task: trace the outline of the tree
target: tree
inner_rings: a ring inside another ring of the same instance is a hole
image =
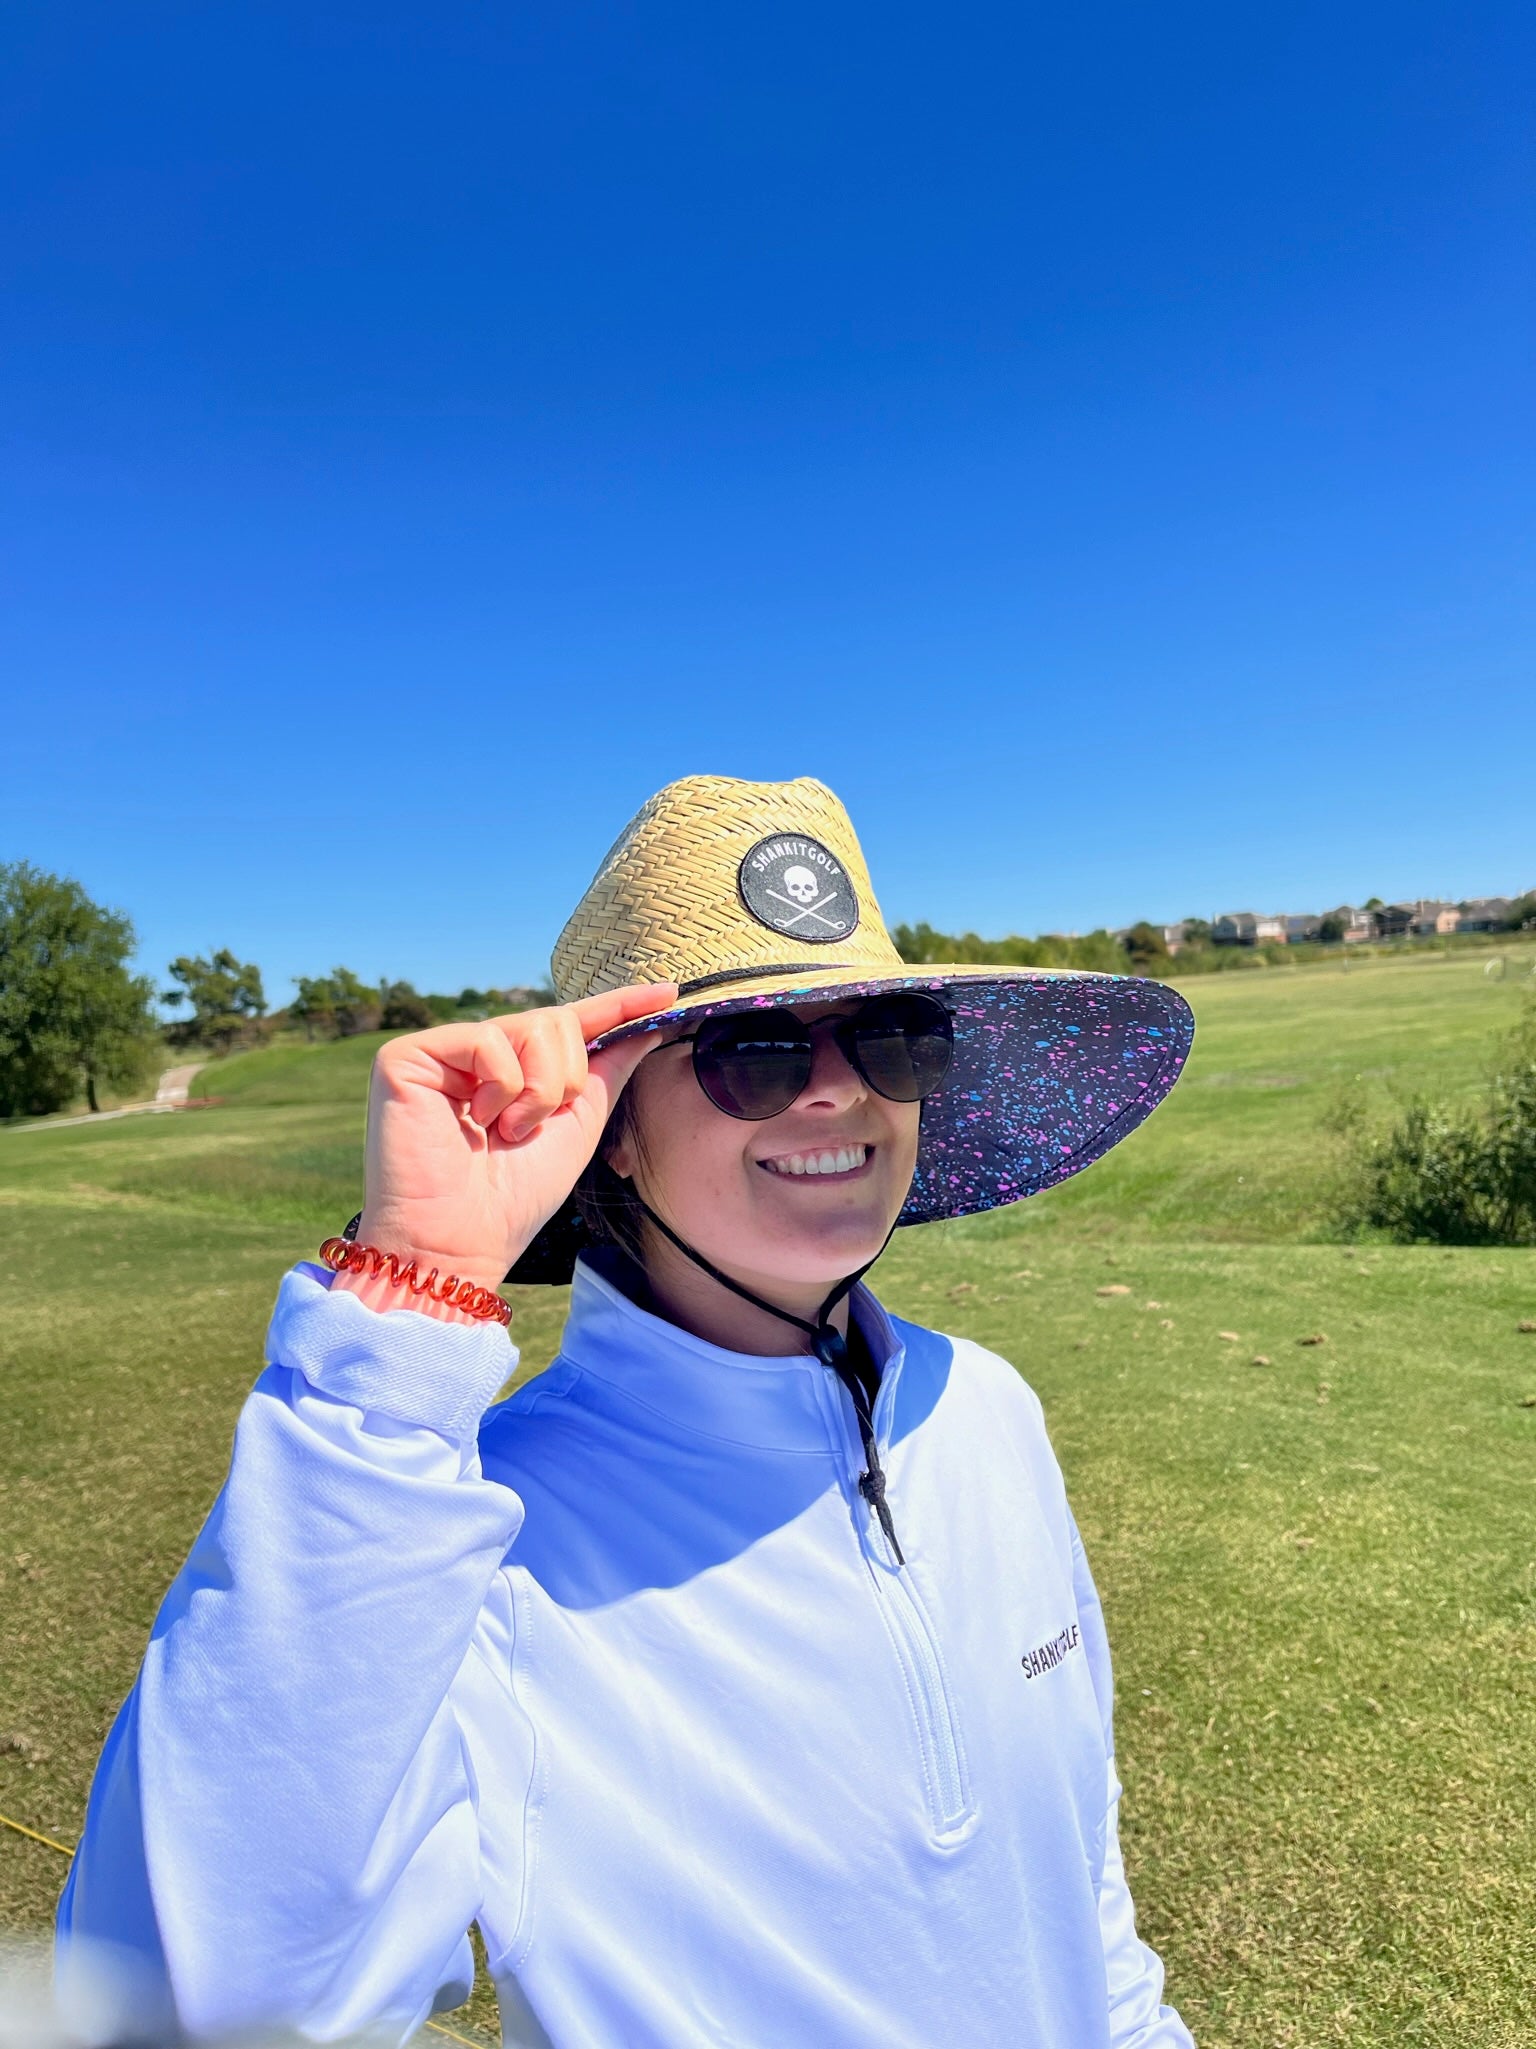
[[[936,931],[926,921],[914,926],[898,924],[891,935],[903,961],[914,964],[955,962],[1007,966],[1035,966],[1083,968],[1106,972],[1125,972],[1126,954],[1120,942],[1102,928],[1085,935],[1072,936],[1047,934],[1035,939],[1015,934],[991,941],[972,933],[952,935]]]
[[[324,1035],[346,1037],[376,1028],[378,1022],[380,991],[364,985],[352,970],[338,965],[325,978],[295,978],[299,995],[289,1012],[303,1021],[307,1038],[313,1040],[317,1029]]]
[[[1345,921],[1338,913],[1329,913],[1320,920],[1317,937],[1320,943],[1327,944],[1341,943],[1345,935]]]
[[[314,978],[296,977],[298,996],[289,1007],[290,1015],[301,1020],[304,1026],[306,1039],[313,1042],[317,1029],[325,1035],[333,1034],[336,993],[334,982],[329,978]]]
[[[332,968],[330,979],[335,991],[335,1017],[338,1036],[346,1037],[377,1028],[379,1007],[379,991],[366,985],[350,970],[344,967]]]
[[[173,1033],[182,1040],[195,1040],[225,1051],[267,1010],[260,970],[255,964],[241,964],[229,949],[221,949],[210,958],[181,956],[170,964],[168,973],[183,986],[163,992],[162,1001],[172,1005],[191,1004],[193,1017],[172,1027]]]
[[[1506,929],[1521,930],[1536,924],[1536,891],[1529,891],[1511,903],[1505,917]]]
[[[391,983],[385,980],[379,992],[382,1006],[380,1022],[381,1029],[397,1031],[414,1031],[428,1028],[436,1021],[428,1000],[420,995],[408,981]]]
[[[1210,921],[1199,918],[1188,918],[1183,921],[1183,947],[1186,950],[1211,944],[1212,932]]]
[[[1140,974],[1147,974],[1168,963],[1170,956],[1163,931],[1144,919],[1132,926],[1125,934],[1122,943],[1134,970]]]
[[[134,946],[133,928],[126,916],[93,903],[78,883],[23,863],[0,864],[0,1115],[42,1115],[66,1107],[84,1088],[91,1111],[98,1110],[98,1083],[130,1088],[144,1076],[155,1045],[150,979],[130,974],[126,965]]]
[[[900,923],[892,930],[893,941],[903,961],[912,964],[944,961],[953,957],[943,952],[943,936],[935,932],[931,925],[924,921],[915,926]]]

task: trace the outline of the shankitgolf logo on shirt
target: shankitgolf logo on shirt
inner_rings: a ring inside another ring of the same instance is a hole
[[[843,939],[856,927],[859,917],[858,901],[846,871],[826,846],[812,839],[786,835],[761,840],[744,856],[737,875],[742,902],[755,919],[776,931],[811,943],[831,943]]]
[[[1073,1651],[1080,1648],[1080,1629],[1076,1622],[1062,1630],[1058,1635],[1036,1647],[1025,1652],[1021,1661],[1026,1678],[1032,1679],[1057,1666]]]

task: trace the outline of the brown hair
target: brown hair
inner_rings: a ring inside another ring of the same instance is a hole
[[[625,1138],[643,1160],[645,1153],[643,1136],[631,1089],[626,1087],[612,1110],[591,1160],[578,1178],[573,1193],[581,1217],[594,1241],[615,1243],[636,1262],[643,1265],[643,1233],[645,1218],[630,1181],[618,1175],[609,1162],[610,1151]]]

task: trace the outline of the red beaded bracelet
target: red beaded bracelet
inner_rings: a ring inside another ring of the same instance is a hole
[[[439,1285],[439,1271],[435,1266],[425,1278],[420,1278],[416,1259],[403,1263],[395,1254],[353,1242],[343,1237],[330,1237],[320,1247],[319,1258],[335,1272],[352,1271],[384,1278],[388,1284],[407,1286],[414,1295],[425,1294],[476,1319],[510,1325],[511,1307],[498,1294],[453,1274]]]

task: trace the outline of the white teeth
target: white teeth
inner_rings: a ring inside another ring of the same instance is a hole
[[[797,1177],[848,1172],[862,1166],[868,1155],[868,1146],[843,1146],[835,1152],[830,1150],[802,1155],[797,1153],[778,1159],[765,1160],[761,1163],[772,1172]]]

